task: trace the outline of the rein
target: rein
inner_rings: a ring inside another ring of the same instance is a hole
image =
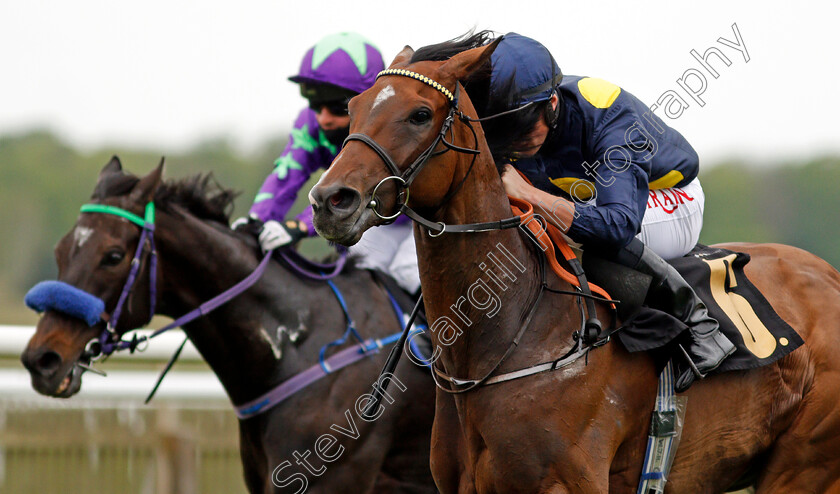
[[[148,243],[150,247],[150,321],[155,312],[157,255],[154,245],[155,207],[153,201],[146,204],[144,218],[122,208],[99,204],[84,204],[79,211],[83,213],[111,214],[125,219],[141,227],[142,232],[129,273],[114,311],[110,314],[103,311],[96,317],[86,317],[53,300],[31,305],[38,310],[57,310],[83,319],[91,325],[105,320],[107,324],[101,335],[86,345],[85,356],[92,361],[125,349],[142,351],[139,346],[167,331],[185,324],[209,313],[244,292],[259,280],[269,264],[273,251],[268,251],[253,272],[230,288],[149,335],[138,338],[135,333],[132,340],[122,340],[115,329],[124,305],[134,286],[142,261],[144,246]],[[345,264],[347,253],[344,249],[335,265],[313,262],[291,251],[284,250],[278,254],[295,272],[307,278],[327,282],[335,295],[347,320],[347,329],[342,337],[324,346],[320,351],[318,363],[286,380],[258,398],[242,405],[235,406],[235,412],[240,419],[249,418],[263,413],[321,378],[379,352],[383,348],[401,339],[404,335],[402,330],[387,337],[364,339],[358,333],[339,288],[329,279],[336,276]],[[94,303],[101,308],[105,305],[101,298],[62,282],[45,282],[40,289],[36,286],[30,293],[41,291],[46,296],[60,294]],[[180,354],[186,342],[186,337],[165,367],[145,402],[149,402]],[[330,347],[343,345],[351,334],[358,340],[358,345],[342,350],[327,358],[326,353]],[[386,289],[396,316],[402,328],[410,329],[413,317],[405,322],[393,295]],[[81,368],[103,375],[104,373],[87,364],[77,363]],[[410,334],[423,331],[420,327]]]
[[[294,272],[305,278],[318,281],[327,281],[337,276],[342,270],[346,263],[348,251],[342,246],[337,246],[339,251],[339,258],[333,263],[321,263],[310,260],[299,254],[296,250],[289,248],[279,250],[278,254]],[[325,270],[330,270],[327,274],[324,273]]]
[[[227,290],[205,302],[195,309],[180,317],[149,335],[138,338],[136,333],[131,340],[124,340],[115,332],[124,304],[133,288],[141,264],[144,247],[147,241],[150,247],[150,267],[149,272],[150,294],[150,322],[155,312],[156,301],[157,253],[155,247],[153,234],[155,227],[155,207],[152,201],[145,206],[145,217],[142,218],[126,210],[114,206],[99,204],[85,204],[80,208],[80,213],[98,213],[109,214],[121,217],[141,227],[142,231],[134,257],[131,262],[131,269],[115,309],[110,315],[103,313],[102,320],[106,322],[106,326],[98,339],[94,340],[86,346],[85,354],[92,362],[104,356],[108,356],[117,351],[128,349],[133,353],[141,343],[145,343],[165,332],[205,315],[239,295],[258,281],[266,269],[271,256],[271,250],[267,253],[254,271],[245,278]]]
[[[563,280],[570,282],[578,291],[572,292],[551,289],[547,285],[545,264],[548,253],[540,255],[541,283],[537,295],[516,335],[503,355],[481,379],[460,379],[448,376],[432,364],[432,374],[438,388],[450,394],[464,393],[483,385],[493,384],[563,367],[588,354],[589,350],[607,343],[616,329],[609,331],[607,335],[601,338],[602,325],[597,318],[594,299],[616,304],[606,292],[593,285],[603,297],[592,295],[581,264],[566,244],[565,249],[561,248],[574,273],[570,274],[559,268],[555,259],[549,258],[553,268]],[[539,245],[544,245],[533,230],[535,226],[530,224],[535,215],[532,204],[508,198],[522,207],[518,216],[489,222],[453,225],[429,221],[407,206],[410,185],[431,157],[449,150],[473,155],[473,159],[463,180],[446,196],[439,209],[461,188],[472,169],[479,152],[477,134],[470,123],[491,119],[523,109],[528,105],[516,109],[482,118],[472,118],[458,109],[460,86],[457,82],[454,94],[441,84],[424,75],[404,69],[389,69],[378,73],[377,78],[385,76],[401,76],[415,79],[436,89],[446,98],[449,104],[449,110],[440,129],[433,142],[402,172],[388,152],[371,137],[362,133],[353,133],[347,137],[344,144],[354,140],[364,143],[380,157],[392,175],[381,180],[374,188],[371,199],[367,206],[380,218],[391,222],[403,213],[416,222],[426,227],[430,236],[436,237],[446,233],[472,233],[514,228],[524,224],[528,226],[527,232]],[[536,311],[544,291],[577,296],[581,314],[581,329],[575,333],[577,342],[568,353],[559,359],[520,370],[492,377],[518,345]],[[385,216],[378,211],[377,194],[379,187],[389,180],[394,180],[400,188],[398,201],[400,205],[395,215]],[[472,131],[475,141],[475,148],[464,148],[446,140],[446,134],[451,131],[456,113],[463,123]],[[374,397],[365,409],[365,414],[369,416],[378,407],[385,389],[374,387]],[[401,353],[392,351],[382,373],[394,371]],[[439,379],[445,380],[455,386],[466,386],[460,389],[451,389],[441,383]],[[438,153],[433,150],[441,143],[448,148]],[[549,239],[548,243],[553,256],[554,249]],[[406,330],[401,341],[405,341],[407,334]],[[589,317],[584,312],[584,304]]]

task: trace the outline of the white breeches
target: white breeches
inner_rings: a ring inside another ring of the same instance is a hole
[[[415,293],[420,287],[419,275],[413,230],[413,222],[373,227],[365,232],[359,242],[350,248],[349,252],[359,257],[358,266],[365,268],[376,268],[392,276],[400,286],[410,293]]]
[[[695,179],[684,187],[655,190],[650,191],[645,215],[643,219],[641,231],[637,236],[642,242],[664,259],[671,259],[683,256],[695,246],[699,239],[702,226],[705,197],[699,178]]]

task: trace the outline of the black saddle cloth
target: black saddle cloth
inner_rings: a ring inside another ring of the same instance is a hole
[[[710,315],[720,323],[721,330],[738,348],[715,372],[755,368],[772,363],[788,354],[803,344],[803,340],[773,309],[771,305],[746,276],[743,267],[751,260],[748,254],[698,244],[694,249],[683,257],[669,261],[692,286],[708,308]],[[617,334],[620,341],[630,352],[654,350],[654,356],[670,356],[673,350],[669,344],[677,339],[687,328],[682,322],[667,314],[641,305],[650,277],[605,261],[594,259],[587,260],[584,254],[587,275],[594,282],[603,286],[615,298],[622,300],[619,313],[624,322]]]

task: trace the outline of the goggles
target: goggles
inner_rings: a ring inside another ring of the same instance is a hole
[[[343,100],[327,101],[317,101],[309,100],[309,108],[318,113],[320,113],[324,107],[332,114],[336,116],[344,116],[348,115],[348,98]]]

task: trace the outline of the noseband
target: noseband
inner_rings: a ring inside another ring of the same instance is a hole
[[[522,222],[522,218],[517,216],[497,221],[457,225],[447,225],[442,222],[432,222],[424,218],[407,206],[410,185],[432,157],[440,155],[450,150],[472,155],[473,159],[464,177],[455,188],[451,189],[444,198],[438,208],[442,207],[463,185],[470,173],[479,153],[477,135],[470,122],[484,120],[471,118],[459,110],[458,103],[460,85],[456,83],[455,93],[451,92],[443,85],[424,75],[404,69],[388,69],[378,73],[377,78],[385,76],[402,76],[420,81],[439,91],[448,101],[449,109],[440,129],[431,145],[421,152],[415,160],[402,171],[388,152],[372,138],[363,133],[352,133],[344,140],[344,145],[351,141],[361,141],[374,151],[382,160],[392,175],[386,177],[379,182],[374,189],[367,207],[373,210],[374,214],[387,223],[393,222],[399,215],[404,213],[412,219],[427,228],[430,236],[437,237],[445,232],[456,233],[468,233],[513,228],[518,227]],[[394,215],[384,216],[378,209],[377,192],[381,185],[391,180],[395,181],[400,190],[398,200],[399,207]],[[474,148],[461,147],[446,139],[447,133],[451,133],[453,123],[456,115],[472,132],[474,139]],[[447,148],[436,152],[435,148],[442,143]]]
[[[545,256],[540,256],[542,281],[535,301],[531,306],[518,332],[501,359],[481,379],[458,379],[447,376],[432,365],[435,382],[439,389],[451,394],[464,393],[483,385],[515,379],[536,373],[561,368],[586,355],[590,349],[609,341],[609,336],[598,340],[602,324],[598,321],[593,300],[614,301],[594,296],[590,293],[583,269],[575,259],[568,260],[573,266],[580,288],[576,291],[555,290],[548,287],[545,275]],[[533,205],[522,202],[527,209],[522,215],[491,222],[469,224],[447,225],[442,222],[434,223],[427,220],[407,206],[408,190],[412,182],[431,158],[450,150],[473,155],[472,161],[461,182],[445,196],[438,208],[442,207],[461,187],[470,173],[479,153],[477,135],[471,123],[495,118],[528,108],[532,103],[483,118],[471,118],[458,109],[458,99],[460,86],[457,82],[454,94],[441,84],[424,75],[404,69],[389,69],[378,73],[377,78],[390,75],[407,77],[417,80],[434,88],[446,97],[449,103],[449,110],[435,139],[405,170],[401,171],[387,151],[370,137],[362,133],[353,133],[346,138],[344,144],[354,140],[363,142],[381,158],[392,175],[384,178],[374,188],[371,199],[367,206],[381,219],[389,223],[403,213],[427,228],[430,236],[437,237],[445,232],[458,233],[471,233],[519,227],[533,216]],[[580,337],[566,355],[555,361],[491,378],[516,347],[535,313],[542,295],[546,291],[575,296],[584,301],[588,319],[584,312],[584,304],[579,304],[581,315]],[[393,179],[401,189],[399,195],[403,199],[394,215],[384,216],[377,209],[376,194],[381,184]],[[463,148],[446,140],[446,134],[450,132],[456,115],[472,132],[475,144],[473,148]],[[384,391],[375,388],[373,393],[374,399],[370,401],[364,412],[366,416],[378,407]],[[392,352],[382,373],[393,372],[399,360],[400,352]],[[440,379],[446,380],[458,389],[451,389],[441,383]],[[397,347],[402,348],[407,335],[407,329]],[[441,143],[448,148],[438,152],[433,151]]]
[[[116,328],[125,303],[131,293],[139,273],[145,246],[148,242],[150,257],[149,270],[150,296],[148,325],[155,313],[157,281],[157,254],[154,242],[155,207],[153,201],[146,204],[144,218],[119,207],[101,204],[86,204],[81,207],[80,213],[103,213],[121,217],[139,226],[142,230],[128,276],[114,310],[109,314],[103,310],[105,303],[99,297],[60,281],[39,282],[26,296],[27,305],[39,312],[54,310],[83,320],[92,326],[100,322],[107,323],[99,336],[86,344],[83,356],[91,362],[120,350],[142,351],[149,340],[163,333],[207,314],[242,293],[259,280],[268,265],[272,251],[268,251],[253,272],[228,289],[149,335],[138,337],[135,332],[131,340],[123,340]],[[86,369],[102,373],[84,364],[77,364]]]

